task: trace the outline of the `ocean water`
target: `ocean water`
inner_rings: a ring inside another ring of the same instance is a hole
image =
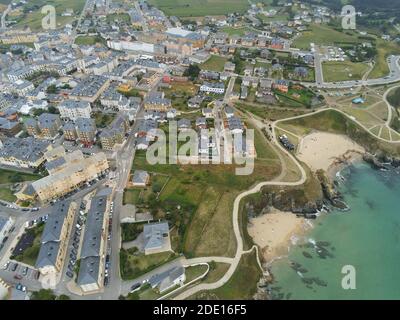
[[[364,163],[358,163],[345,169],[341,173],[346,181],[340,183],[339,189],[344,195],[346,202],[351,208],[348,212],[335,211],[323,214],[313,222],[314,227],[294,245],[290,247],[289,256],[271,264],[271,270],[275,280],[271,286],[273,297],[277,299],[400,299],[400,175],[398,171],[380,171],[374,170]],[[342,289],[342,279],[346,276],[342,272],[342,267],[351,264],[355,269],[355,289]]]

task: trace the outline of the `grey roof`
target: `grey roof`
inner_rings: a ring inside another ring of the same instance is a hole
[[[132,182],[135,183],[147,183],[148,179],[149,179],[149,175],[146,171],[140,170],[135,170],[133,175]]]
[[[60,242],[58,241],[50,241],[41,245],[41,246],[38,257],[36,261],[36,268],[41,268],[47,266],[55,266],[55,265],[60,247]]]
[[[163,272],[155,275],[150,278],[149,281],[150,284],[153,288],[159,286],[159,288],[161,292],[169,288],[173,285],[173,282],[185,273],[185,269],[181,266],[178,266]]]
[[[0,157],[13,157],[23,161],[34,162],[43,156],[47,149],[50,144],[47,140],[39,140],[32,137],[28,137],[26,138],[9,138],[3,141],[3,147],[0,151]]]
[[[53,124],[60,119],[58,115],[54,114],[46,113],[42,113],[38,118],[38,123],[41,129],[42,128],[51,128],[55,125]]]
[[[60,241],[61,231],[65,220],[68,214],[69,206],[70,208],[71,202],[69,201],[57,202],[52,209],[52,213],[50,214],[45,226],[41,239],[41,242],[44,243],[51,241]]]
[[[64,157],[61,157],[46,163],[45,166],[48,171],[54,170],[55,169],[67,163]]]
[[[85,285],[95,283],[97,283],[100,270],[100,257],[96,256],[92,256],[81,259],[80,264],[79,274],[77,280],[77,284],[80,285]]]
[[[107,199],[107,195],[96,195],[92,200],[89,212],[88,212],[85,232],[83,240],[81,253],[81,257],[84,258],[92,256],[100,256],[100,249],[101,241],[104,216],[106,209]]]
[[[159,222],[157,223],[153,223],[144,225],[143,232],[144,240],[144,244],[145,250],[152,249],[156,249],[162,247],[163,243],[163,239],[169,232],[169,227],[168,222]]]
[[[77,118],[75,123],[79,132],[91,132],[96,131],[96,129],[95,120],[90,118]]]

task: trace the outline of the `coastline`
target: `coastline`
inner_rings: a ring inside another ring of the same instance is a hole
[[[255,244],[260,247],[263,258],[268,267],[275,261],[286,256],[289,252],[291,246],[295,245],[295,240],[305,236],[313,228],[313,224],[308,219],[297,217],[295,213],[281,211],[272,207],[270,212],[258,217],[250,219],[248,227],[248,231]],[[363,157],[365,153],[365,149],[357,144],[348,137],[324,132],[315,131],[301,139],[300,149],[297,155],[302,155],[303,159],[300,159],[315,172],[323,169],[332,185],[337,178],[337,174],[345,168],[355,163],[363,161]]]

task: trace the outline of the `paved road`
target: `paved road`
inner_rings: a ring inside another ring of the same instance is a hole
[[[6,18],[7,14],[11,11],[11,4],[9,4],[6,9],[2,14],[1,19],[1,27],[2,29],[6,29]]]

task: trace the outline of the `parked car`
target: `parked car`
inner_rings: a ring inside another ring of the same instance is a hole
[[[13,271],[17,271],[16,270],[18,267],[19,265],[20,264],[16,263],[12,266],[11,271],[15,272]]]
[[[20,275],[14,275],[14,279],[18,280],[22,280],[20,279],[24,278]]]
[[[66,274],[69,278],[73,278],[73,273],[71,271],[67,271]]]
[[[24,286],[20,283],[19,282],[16,286],[16,289],[23,292],[26,292],[26,287]]]
[[[4,270],[7,270],[10,264],[10,261],[8,261],[3,267]]]
[[[130,293],[132,293],[140,289],[141,285],[140,283],[134,283],[136,284],[132,285]]]
[[[27,275],[29,268],[27,267],[25,267],[22,272],[22,275],[25,276]]]

